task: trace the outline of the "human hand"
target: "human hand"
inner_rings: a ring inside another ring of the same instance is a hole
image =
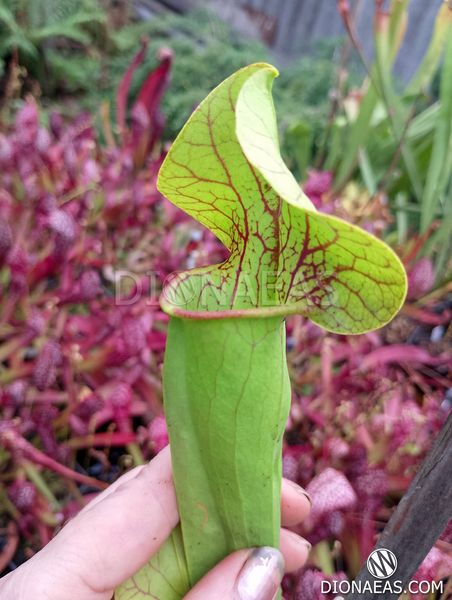
[[[172,478],[170,454],[168,446],[147,465],[137,467],[119,479],[87,505],[75,518],[68,522],[53,540],[21,567],[0,580],[0,600],[110,600],[116,587],[131,576],[156,553],[178,523],[177,503]],[[280,542],[281,552],[273,548],[244,549],[233,553],[220,562],[185,596],[185,600],[271,600],[280,584],[285,564],[286,572],[297,570],[306,562],[310,547],[307,541],[287,529],[282,528]],[[309,513],[310,503],[303,489],[287,480],[282,481],[282,525],[292,526],[304,520]]]

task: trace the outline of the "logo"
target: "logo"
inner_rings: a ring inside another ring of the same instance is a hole
[[[369,556],[367,560],[367,569],[376,579],[386,579],[392,576],[397,569],[397,558],[392,551],[382,548],[373,551]]]
[[[376,594],[381,599],[389,596],[398,598],[402,594],[411,595],[423,594],[429,597],[432,593],[437,598],[437,592],[444,595],[444,581],[439,582],[423,580],[419,581],[413,580],[404,585],[403,581],[399,579],[389,579],[397,570],[398,561],[393,552],[384,548],[380,548],[373,551],[367,559],[367,569],[375,579],[363,581],[358,580],[354,581],[343,580],[337,581],[321,580],[321,594],[334,594],[334,600],[343,600],[350,593],[357,597],[365,596],[374,598]]]

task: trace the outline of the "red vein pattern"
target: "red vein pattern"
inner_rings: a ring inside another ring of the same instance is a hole
[[[316,212],[285,166],[279,153],[270,85],[276,73],[270,65],[256,64],[239,71],[216,88],[196,110],[174,143],[162,167],[159,178],[159,188],[172,202],[211,230],[230,251],[230,256],[225,263],[185,272],[175,276],[163,292],[162,305],[170,314],[191,318],[259,317],[274,314],[303,313],[326,329],[343,333],[359,333],[380,327],[392,318],[404,300],[406,284],[405,272],[398,258],[385,244],[363,231],[334,217]]]

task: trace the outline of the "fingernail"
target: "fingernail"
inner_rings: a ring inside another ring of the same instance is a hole
[[[237,600],[272,600],[277,592],[284,574],[284,559],[280,551],[275,548],[269,547],[261,547],[254,550],[249,557],[242,568],[237,579],[236,586],[236,596]]]
[[[312,506],[312,499],[308,492],[303,488],[293,481],[291,480],[287,480],[290,486],[298,493],[304,496],[309,502]]]

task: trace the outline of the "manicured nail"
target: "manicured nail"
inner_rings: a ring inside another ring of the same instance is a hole
[[[312,506],[312,499],[308,492],[303,488],[293,481],[291,480],[287,480],[290,486],[298,493],[304,496],[309,502]]]
[[[254,550],[249,557],[242,568],[237,579],[236,586],[236,596],[237,600],[272,600],[277,592],[284,574],[284,559],[280,551],[271,547],[261,547]]]

